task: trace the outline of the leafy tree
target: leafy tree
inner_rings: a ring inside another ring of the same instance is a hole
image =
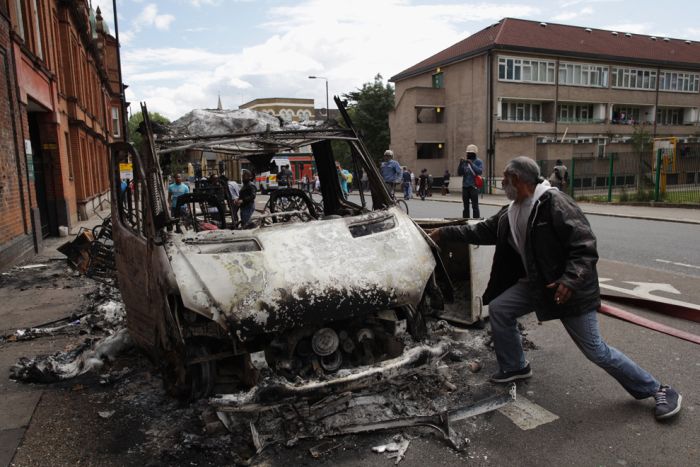
[[[363,84],[362,88],[343,95],[343,98],[348,100],[348,111],[354,125],[364,142],[372,158],[378,163],[381,159],[384,151],[390,146],[390,134],[388,120],[389,113],[394,107],[394,87],[388,83],[384,84],[381,73],[374,76],[374,81]]]
[[[631,143],[634,150],[637,154],[638,160],[637,187],[637,197],[643,197],[644,188],[653,184],[653,174],[651,178],[644,174],[650,173],[652,169],[651,160],[645,161],[645,156],[650,155],[653,144],[653,140],[651,134],[642,125],[635,125],[633,133],[631,137]]]
[[[142,121],[143,123],[143,114],[139,111],[131,116],[128,121],[129,141],[135,146],[138,151],[141,151],[141,146],[143,142],[143,136],[137,131]],[[169,124],[170,120],[157,112],[149,112],[151,122],[155,122],[161,124]]]

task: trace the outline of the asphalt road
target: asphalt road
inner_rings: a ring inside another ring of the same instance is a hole
[[[700,278],[700,249],[697,245],[700,228],[696,225],[594,215],[589,214],[588,219],[598,240],[599,256],[603,259],[627,263],[675,273],[686,274]],[[462,205],[457,203],[413,199],[408,201],[410,216],[415,217],[461,217]],[[500,209],[496,206],[481,205],[481,217],[487,217],[496,213]]]

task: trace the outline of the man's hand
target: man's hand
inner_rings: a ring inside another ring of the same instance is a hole
[[[431,239],[436,243],[439,243],[440,239],[440,228],[435,228],[437,229],[427,230],[426,232]]]
[[[572,297],[573,291],[565,285],[560,283],[555,282],[547,285],[546,287],[551,289],[556,288],[554,296],[554,300],[557,305],[560,305],[565,303]]]

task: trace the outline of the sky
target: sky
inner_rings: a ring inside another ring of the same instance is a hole
[[[126,96],[135,112],[139,110],[139,102],[146,101],[149,110],[158,112],[173,120],[196,108],[215,108],[219,94],[224,108],[232,110],[253,99],[275,97],[313,98],[318,109],[326,106],[325,80],[307,78],[318,75],[327,78],[332,109],[334,96],[358,90],[380,73],[385,81],[392,76],[505,17],[509,17],[700,41],[700,10],[695,0],[650,1],[644,0],[518,0],[473,2],[441,0],[116,0],[123,80],[128,86]],[[91,0],[93,7],[99,6],[114,36],[113,0]]]

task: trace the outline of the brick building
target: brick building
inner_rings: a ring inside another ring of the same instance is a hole
[[[610,153],[632,151],[632,134],[640,128],[653,137],[676,137],[686,144],[697,140],[700,133],[700,42],[506,18],[393,76],[390,81],[395,83],[395,109],[390,115],[391,145],[402,164],[417,168],[427,167],[432,173],[442,173],[446,167],[454,174],[467,145],[477,144],[491,176],[499,176],[506,161],[517,155],[528,155],[538,160],[570,159],[578,154],[589,154],[594,158]]]
[[[3,70],[3,81],[0,85],[0,129],[2,133],[0,163],[0,268],[5,268],[13,262],[40,249],[43,237],[57,235],[59,226],[70,226],[87,217],[98,204],[109,197],[108,166],[108,143],[123,137],[123,103],[121,99],[117,40],[110,35],[98,11],[93,12],[87,0],[0,0],[0,64]]]

